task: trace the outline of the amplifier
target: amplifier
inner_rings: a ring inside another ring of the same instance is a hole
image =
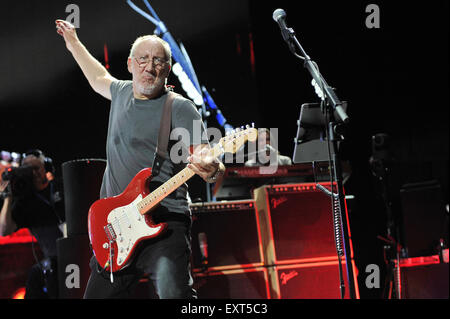
[[[402,210],[401,219],[401,225],[403,245],[407,249],[408,257],[416,257],[432,255],[436,253],[441,239],[447,244],[449,241],[449,232],[448,213],[445,208],[445,204],[442,195],[442,191],[440,185],[437,181],[428,181],[419,183],[402,185],[400,192]]]
[[[89,208],[99,197],[102,179],[106,164],[106,160],[90,159],[82,159],[62,163],[62,172],[64,184],[65,218],[66,216],[67,232],[67,236],[78,235],[87,235],[88,231],[87,221]]]
[[[314,183],[304,183],[302,184],[291,184],[264,186],[254,190],[254,196],[259,222],[261,226],[262,240],[265,253],[264,257],[266,265],[300,263],[312,258],[318,258],[337,255],[334,236],[331,198],[318,189]],[[330,183],[321,183],[324,187],[329,187]],[[345,208],[341,214],[346,214]]]
[[[340,287],[339,264],[336,257],[328,257],[319,262],[313,262],[298,264],[263,267],[242,267],[238,265],[219,271],[208,271],[202,272],[198,270],[193,273],[194,281],[194,287],[198,294],[199,299],[341,299]],[[344,299],[350,299],[349,284],[346,272],[343,271],[345,290]],[[345,265],[345,260],[342,260],[342,265]]]
[[[268,276],[268,270],[263,267],[254,267],[246,268],[238,267],[238,268],[219,271],[207,272],[194,272],[194,288],[196,289],[199,299],[270,299],[270,290]]]
[[[33,255],[33,248],[31,242],[16,242],[18,243],[0,244],[0,299],[10,299],[18,289],[25,288],[26,284],[31,268],[36,262],[36,260]],[[41,260],[42,256],[43,256],[38,244],[34,244],[38,260]]]
[[[274,184],[284,184],[306,182],[310,182],[317,179],[329,181],[329,164],[326,162],[317,162],[313,163],[305,163],[293,165],[278,166],[274,172],[273,167],[259,166],[250,167],[244,166],[228,166],[223,176],[218,179],[214,186],[213,194],[217,200],[234,200],[252,198],[252,190],[263,185]]]
[[[275,266],[274,279],[271,281],[274,286],[273,298],[280,299],[341,299],[339,269],[339,265],[337,257],[331,258],[323,258],[324,261],[298,264]],[[349,282],[345,270],[342,271],[345,288],[344,298],[349,300]],[[345,260],[342,260],[342,265],[345,265]]]
[[[400,260],[400,269],[396,268],[396,286],[401,299],[449,299],[449,275],[448,248],[445,253],[446,255],[442,261],[438,255],[428,256],[423,257],[405,258]]]
[[[63,299],[79,299],[83,298],[84,293],[90,274],[91,270],[89,266],[89,262],[92,254],[88,235],[74,235],[66,238],[61,238],[57,240],[58,266],[59,297]]]
[[[192,264],[194,269],[207,267],[214,269],[220,269],[231,265],[254,266],[258,266],[262,265],[262,247],[256,219],[255,205],[253,200],[245,200],[241,201],[233,201],[202,203],[196,203],[190,205],[193,217],[192,232]],[[202,257],[201,245],[207,255],[207,265]]]

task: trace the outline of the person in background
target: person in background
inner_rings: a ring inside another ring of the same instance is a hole
[[[250,155],[248,160],[245,162],[245,166],[264,166],[266,165],[275,166],[292,165],[292,161],[290,157],[281,155],[279,151],[272,146],[273,144],[274,138],[269,129],[265,128],[258,128],[258,136],[256,148],[256,153]]]
[[[46,157],[41,150],[33,150],[25,154],[20,167],[16,168],[4,168],[0,182],[0,193],[2,193],[3,201],[0,214],[0,236],[7,236],[22,228],[28,228],[37,241],[44,258],[37,261],[30,271],[26,285],[25,299],[58,299],[57,262],[57,254],[56,243],[57,239],[63,236],[64,204],[61,194],[57,187],[54,177],[54,168],[50,159]],[[37,256],[33,245],[33,255]]]

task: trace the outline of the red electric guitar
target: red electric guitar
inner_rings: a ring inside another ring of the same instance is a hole
[[[131,262],[135,249],[140,242],[146,239],[155,237],[161,234],[166,227],[166,223],[155,224],[152,219],[151,212],[163,199],[192,177],[195,173],[187,166],[151,193],[148,188],[148,183],[151,179],[151,168],[146,168],[140,171],[132,180],[122,194],[113,197],[98,200],[91,205],[88,215],[88,231],[93,251],[98,262],[104,269],[110,272],[115,272],[121,270]],[[219,143],[210,149],[210,155],[216,157],[224,153],[235,153],[247,140],[255,141],[257,137],[257,129],[247,126],[246,129],[236,130],[230,134],[220,139]]]

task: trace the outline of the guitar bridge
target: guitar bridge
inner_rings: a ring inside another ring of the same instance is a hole
[[[104,226],[104,229],[109,242],[114,242],[116,238],[116,235],[113,228],[111,224],[106,224],[108,225]]]

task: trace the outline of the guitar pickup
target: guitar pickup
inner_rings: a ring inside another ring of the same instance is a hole
[[[106,224],[108,225],[104,226],[104,229],[109,242],[114,242],[116,238],[116,235],[113,228],[111,224]]]

